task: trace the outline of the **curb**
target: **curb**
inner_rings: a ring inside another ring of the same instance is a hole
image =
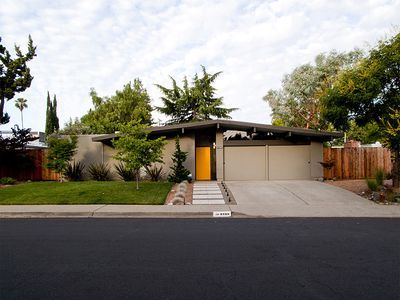
[[[82,213],[55,212],[54,212],[8,212],[4,213],[0,213],[0,219],[13,218],[213,218],[213,212],[147,212],[137,212],[115,213]],[[242,214],[234,213],[238,217]],[[231,217],[234,217],[233,212]]]

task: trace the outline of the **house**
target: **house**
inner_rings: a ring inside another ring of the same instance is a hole
[[[174,138],[179,134],[181,149],[189,154],[184,166],[190,170],[195,180],[274,180],[313,179],[323,177],[323,170],[319,162],[323,161],[323,142],[343,136],[339,132],[327,132],[301,128],[292,128],[229,120],[208,120],[189,123],[151,127],[149,137],[154,138],[165,136],[167,141],[163,154],[164,171],[168,172],[172,164],[171,158],[175,148]],[[117,163],[113,158],[116,152],[112,145],[112,140],[118,137],[114,134],[91,136],[80,136],[75,160],[81,160],[87,165],[93,162],[104,162],[112,165]]]

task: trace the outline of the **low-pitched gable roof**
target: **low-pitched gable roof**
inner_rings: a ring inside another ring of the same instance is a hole
[[[311,129],[292,127],[275,126],[266,124],[227,120],[218,119],[216,120],[209,120],[160,126],[149,127],[150,134],[154,135],[177,134],[183,134],[186,132],[212,128],[224,130],[231,130],[251,132],[281,134],[288,136],[299,136],[313,138],[324,141],[333,140],[331,139],[343,137],[343,133],[339,132],[330,132]],[[113,139],[118,136],[115,134],[107,134],[95,137],[91,140],[95,142],[105,142]]]

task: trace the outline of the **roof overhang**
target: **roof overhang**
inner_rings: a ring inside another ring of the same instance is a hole
[[[210,129],[210,128],[223,131],[230,130],[265,133],[270,133],[284,135],[287,137],[292,137],[296,136],[303,137],[307,137],[311,139],[315,139],[321,141],[329,141],[333,139],[343,137],[343,133],[339,132],[332,132],[301,128],[291,127],[276,126],[264,124],[238,121],[228,120],[205,120],[207,121],[202,121],[169,125],[149,127],[150,134],[154,136],[160,136],[174,134],[184,134],[186,133],[204,129]],[[95,142],[108,142],[117,137],[117,134],[106,134],[91,138]]]

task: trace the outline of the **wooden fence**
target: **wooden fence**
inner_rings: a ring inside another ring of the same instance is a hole
[[[391,155],[390,150],[386,148],[370,147],[359,147],[355,148],[325,148],[323,153],[324,161],[334,160],[334,167],[329,170],[324,168],[324,178],[349,179],[361,179],[374,177],[375,173],[377,169],[383,169],[386,173],[390,173],[392,168]]]
[[[14,167],[4,166],[0,166],[0,178],[5,177],[11,177],[20,181],[32,180],[33,181],[39,181],[58,180],[60,175],[50,170],[45,167],[46,161],[47,150],[41,149],[36,149],[34,150],[28,150],[27,153],[32,159],[33,167],[25,169],[21,169]]]

